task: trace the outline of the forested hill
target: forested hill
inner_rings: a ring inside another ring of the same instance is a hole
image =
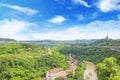
[[[78,61],[83,62],[85,61],[94,63],[96,66],[96,70],[94,71],[96,71],[98,76],[98,80],[120,80],[120,40],[104,39],[100,39],[102,40],[98,40],[92,43],[81,43],[69,44],[65,44],[60,47],[58,46],[57,46],[53,48],[60,52],[66,55],[71,54],[75,57]],[[92,76],[94,76],[90,73],[89,71],[89,75]],[[87,75],[87,79],[90,80],[90,79]],[[85,79],[81,79],[79,80],[83,80]],[[72,80],[74,80],[73,78]]]
[[[64,41],[58,40],[34,40],[28,41],[30,40],[26,41],[28,40],[24,41],[18,41],[18,43],[24,43],[37,44],[47,47],[61,46],[61,45],[65,44],[69,44],[82,43],[89,43],[94,42],[98,39],[94,39],[86,40],[88,39],[84,39],[80,40],[62,40]]]
[[[8,43],[12,42],[23,43],[36,44],[41,45],[47,47],[60,46],[64,44],[69,44],[82,43],[89,43],[94,42],[98,39],[88,39],[74,40],[61,40],[63,41],[59,40],[22,40],[18,41],[13,39],[5,38],[0,38],[0,42],[3,43]]]
[[[67,57],[62,54],[58,53],[57,51],[51,50],[51,53],[53,54],[49,54],[49,51],[48,53],[47,48],[37,45],[29,44],[22,44],[14,43],[10,43],[8,44],[4,44],[0,45],[0,80],[38,80],[40,79],[38,78],[45,77],[45,75],[46,71],[57,67],[62,67],[60,68],[66,69],[68,66]]]
[[[90,44],[93,46],[120,46],[120,39],[112,40],[114,39],[101,39],[96,41]]]
[[[17,40],[6,38],[0,38],[0,41],[15,41]]]
[[[118,71],[115,71],[120,69],[118,68],[115,70],[109,69],[106,65],[106,64],[111,65],[114,67],[112,68],[117,67],[113,64],[115,61],[115,65],[120,66],[120,40],[105,39],[101,39],[94,42],[89,43],[75,42],[71,43],[73,42],[68,43],[64,42],[55,42],[54,41],[54,45],[52,45],[50,51],[47,47],[43,46],[40,46],[40,44],[31,44],[18,42],[8,43],[3,44],[5,43],[0,44],[0,80],[37,80],[41,78],[41,77],[45,77],[45,75],[46,71],[55,68],[61,68],[65,69],[69,67],[68,63],[67,56],[64,55],[72,54],[73,57],[78,60],[78,64],[79,62],[81,63],[77,65],[79,66],[78,67],[75,72],[75,75],[73,76],[72,77],[73,73],[71,73],[67,76],[69,80],[79,80],[77,79],[83,80],[83,74],[85,67],[84,61],[89,61],[95,63],[97,66],[97,71],[101,71],[102,72],[98,73],[99,77],[102,77],[102,74],[107,74],[100,70],[105,70],[100,66],[104,66],[108,69],[106,72],[109,72],[109,70],[111,71],[109,75],[109,76],[106,75],[105,77],[110,77],[115,72],[111,72],[113,71],[117,72]],[[99,78],[102,80],[110,80],[105,78],[103,78],[105,79]],[[115,58],[110,58],[109,60],[109,57],[113,57]],[[47,42],[46,45],[48,44]],[[53,43],[49,43],[52,44],[53,44]],[[107,60],[105,59],[108,58]],[[115,79],[118,80],[120,79]],[[113,80],[112,78],[111,80]],[[58,45],[55,45],[56,44]],[[104,60],[106,61],[103,61]],[[99,64],[100,63],[102,64]],[[117,74],[118,76],[118,73]]]
[[[120,46],[120,45],[119,42],[120,44],[120,39],[112,40],[114,39],[92,39],[86,40],[88,39],[74,40],[68,40],[64,41],[63,39],[63,41],[55,40],[29,40],[21,41],[17,41],[13,39],[5,38],[0,38],[0,43],[1,41],[4,42],[13,42],[22,43],[37,44],[50,47],[57,46],[59,46],[60,44],[60,46],[64,44],[80,44],[80,43],[85,45],[88,46],[88,45],[91,46]]]
[[[86,60],[91,61],[95,63],[101,62],[102,60],[108,57],[112,57],[111,56],[118,58],[117,59],[120,59],[120,40],[104,39],[100,39],[102,40],[98,40],[92,43],[81,43],[69,44],[65,44],[60,47],[53,47],[56,49],[60,52],[67,55],[70,53],[74,55],[78,60]],[[120,63],[120,61],[118,60],[119,65]]]

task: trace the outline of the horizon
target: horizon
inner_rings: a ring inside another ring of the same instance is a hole
[[[79,40],[77,41],[82,40],[89,40],[87,41],[92,40],[97,40],[106,39],[107,36],[103,37],[105,38],[101,38],[91,39],[79,39],[67,40],[56,40],[48,39],[44,39],[32,40],[28,39],[30,40],[17,40],[13,38],[0,38],[1,39],[9,39],[17,41],[75,41]],[[111,38],[108,36],[108,39],[117,40],[119,40],[120,38],[115,39]]]
[[[18,0],[19,1],[14,0],[10,1],[11,0],[1,0],[0,3],[0,14],[1,12],[0,21],[0,37],[3,38],[9,38],[17,40],[61,40],[59,41],[66,40],[76,40],[87,39],[85,40],[94,39],[101,39],[108,35],[113,39],[120,39],[120,10],[120,1],[118,0],[92,0],[44,0],[35,1],[31,0],[30,1]]]

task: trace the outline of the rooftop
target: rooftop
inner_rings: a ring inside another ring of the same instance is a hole
[[[52,74],[59,72],[63,70],[62,68],[55,68],[48,71],[51,75]]]
[[[73,68],[69,67],[71,68],[68,68],[65,70],[67,74],[68,73],[73,71]]]

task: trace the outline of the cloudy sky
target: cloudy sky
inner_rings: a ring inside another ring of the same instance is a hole
[[[46,39],[57,40],[66,40],[85,39],[95,39],[104,38],[108,34],[111,38],[116,39],[120,38],[120,0],[0,0],[0,38],[12,38],[18,40],[42,40]]]

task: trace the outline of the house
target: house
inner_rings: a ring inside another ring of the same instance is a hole
[[[66,80],[66,76],[71,72],[74,72],[76,68],[76,65],[75,67],[73,66],[70,67],[65,70],[64,70],[61,68],[55,68],[48,71],[47,71],[46,75],[46,79],[49,80],[55,80],[55,78],[63,78],[61,79]]]
[[[71,72],[73,72],[74,73],[77,67],[76,64],[77,66],[77,60],[74,59],[71,54],[69,54],[68,58],[69,66],[70,64],[69,68],[68,68],[65,70],[64,70],[61,68],[55,68],[50,70],[46,72],[46,79],[49,80],[55,80],[57,78],[63,78],[61,79],[66,80],[66,76]]]
[[[62,77],[62,78],[66,78],[66,71],[65,71],[61,68],[55,68],[53,69],[52,69],[48,71],[47,71],[46,75],[46,79],[49,80],[55,80],[55,78]]]

